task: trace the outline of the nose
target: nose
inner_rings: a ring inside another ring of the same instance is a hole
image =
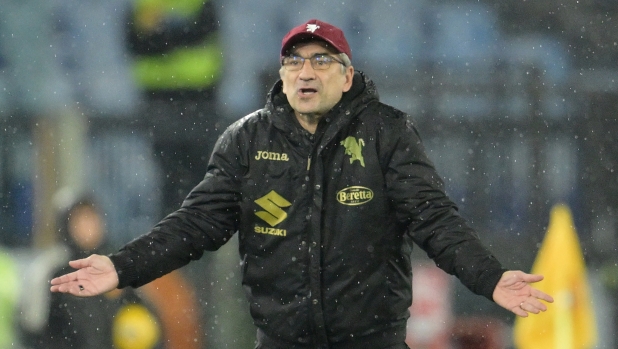
[[[299,78],[307,80],[315,77],[315,71],[309,59],[306,59],[303,63],[303,65],[299,73]]]

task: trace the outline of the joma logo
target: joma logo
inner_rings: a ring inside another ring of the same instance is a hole
[[[285,153],[281,153],[262,151],[258,151],[256,156],[255,157],[256,160],[263,160],[282,161],[289,161],[289,156]]]

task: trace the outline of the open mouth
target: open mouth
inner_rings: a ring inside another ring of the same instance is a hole
[[[308,95],[312,94],[317,93],[317,90],[312,88],[302,88],[298,90],[301,95]]]

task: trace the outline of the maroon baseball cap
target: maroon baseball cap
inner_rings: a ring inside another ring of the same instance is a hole
[[[294,28],[287,33],[282,40],[281,57],[285,56],[293,45],[301,41],[313,39],[321,40],[326,42],[339,52],[347,54],[350,59],[352,58],[350,48],[342,30],[339,28],[328,23],[315,19],[310,19],[309,21]]]

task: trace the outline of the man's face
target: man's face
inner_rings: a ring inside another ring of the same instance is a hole
[[[342,73],[342,65],[334,61],[327,70],[314,70],[308,58],[318,55],[323,54],[334,56],[334,53],[326,47],[326,45],[320,42],[311,42],[300,45],[292,52],[293,55],[305,58],[307,59],[301,69],[297,71],[289,71],[284,68],[280,70],[280,74],[283,84],[283,92],[286,94],[288,101],[297,114],[305,114],[319,117],[323,115],[335,106],[341,98],[343,93],[348,91],[352,84],[354,70],[351,66],[345,67],[345,73]]]

